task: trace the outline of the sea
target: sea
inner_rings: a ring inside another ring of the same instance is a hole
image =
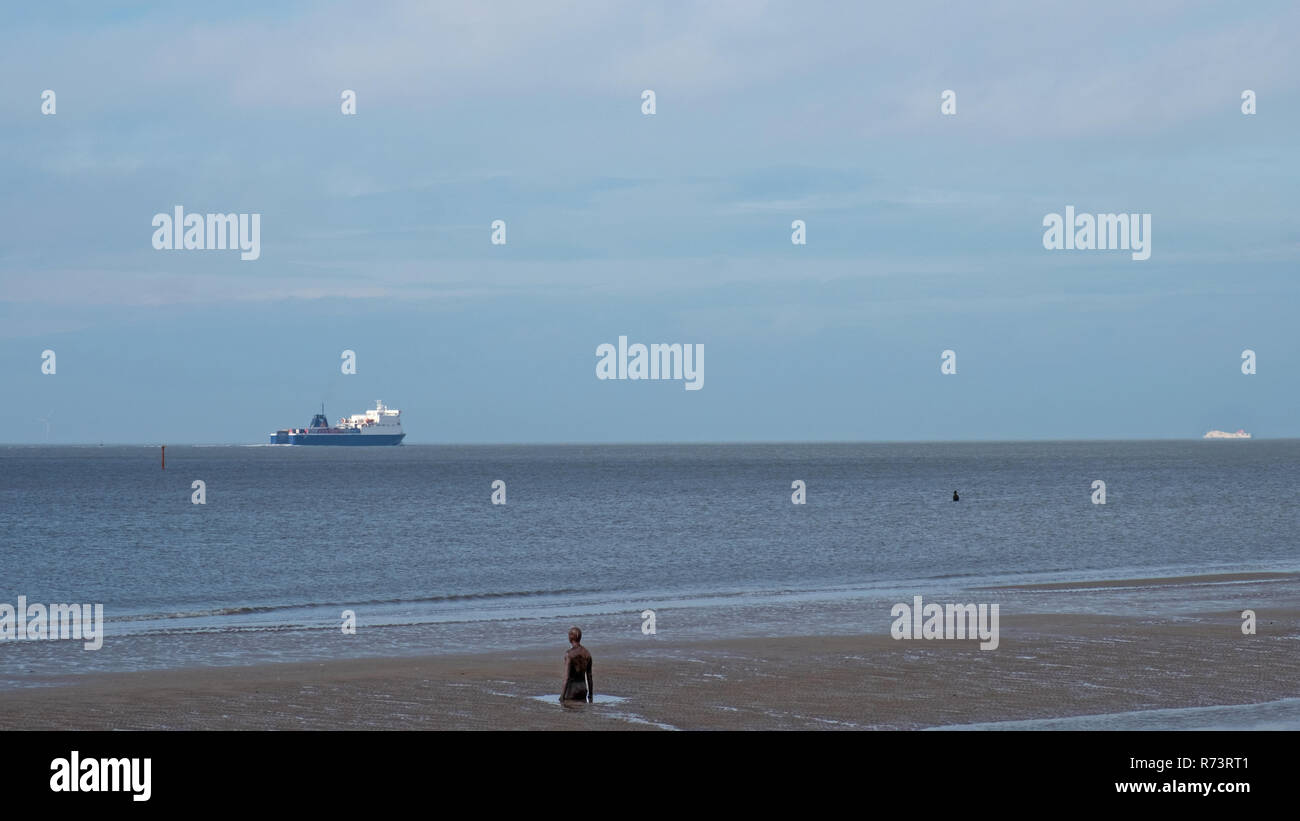
[[[0,641],[0,687],[41,686],[83,673],[562,647],[570,624],[583,626],[587,643],[867,633],[889,634],[893,602],[999,601],[1003,617],[1013,612],[1121,612],[1165,619],[1206,611],[1238,612],[1237,583],[1087,585],[1076,583],[1300,570],[1300,440],[977,443],[311,447],[259,446],[167,446],[164,470],[159,446],[0,446],[0,603],[103,604],[104,640],[95,652],[74,641]],[[794,482],[803,482],[805,504],[793,504]],[[504,504],[493,504],[495,482],[504,483]],[[1024,586],[1076,582],[1066,591]]]

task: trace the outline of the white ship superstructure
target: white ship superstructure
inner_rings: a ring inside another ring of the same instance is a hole
[[[376,400],[376,407],[361,414],[355,414],[345,419],[340,419],[339,428],[357,428],[364,435],[397,435],[403,433],[401,425],[400,410],[392,409],[385,406],[382,400]]]
[[[1251,434],[1244,431],[1244,429],[1239,429],[1234,433],[1217,430],[1212,430],[1204,434],[1204,439],[1251,439]]]

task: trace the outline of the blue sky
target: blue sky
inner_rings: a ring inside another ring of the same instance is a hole
[[[200,12],[141,2],[110,13],[95,3],[0,11],[0,328],[0,442],[261,442],[276,427],[305,424],[322,400],[332,419],[384,401],[403,410],[409,443],[1004,439],[1182,437],[1241,426],[1263,437],[1300,436],[1297,162],[1300,9],[1289,3],[926,4],[714,3],[509,3],[221,4]],[[1069,205],[1082,211],[1151,213],[1154,252],[1141,263],[1123,252],[1046,252],[1041,219]],[[243,263],[236,252],[153,250],[151,217],[181,204],[189,211],[262,214],[261,259]],[[705,389],[686,392],[680,382],[597,381],[596,346],[629,340],[705,345]],[[957,91],[957,116],[939,115],[942,90]],[[489,244],[492,220],[507,220],[507,246]],[[357,116],[339,113],[341,90],[357,91]],[[942,350],[957,351],[958,374],[940,375]],[[808,245],[790,245],[793,219],[806,220]],[[358,374],[340,374],[342,350],[358,352]],[[1242,349],[1257,351],[1258,374],[1240,373]],[[1241,114],[1241,90],[1257,92],[1258,114]],[[57,92],[57,115],[40,114],[42,90]],[[657,114],[641,115],[641,91],[656,91]],[[45,348],[57,352],[57,375],[40,373]]]

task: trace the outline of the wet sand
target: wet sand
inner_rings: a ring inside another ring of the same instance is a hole
[[[1065,717],[1157,709],[1253,704],[1300,696],[1300,609],[1260,609],[1258,635],[1244,636],[1236,612],[1219,612],[1168,620],[1109,616],[1003,615],[999,648],[982,652],[975,641],[894,640],[887,635],[754,638],[679,643],[662,634],[612,646],[592,640],[596,693],[612,698],[593,705],[563,707],[551,700],[558,692],[562,643],[554,651],[356,660],[96,675],[55,686],[24,688],[0,694],[0,729],[802,729],[913,729],[970,723]]]

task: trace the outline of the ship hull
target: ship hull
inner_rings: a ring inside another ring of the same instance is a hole
[[[388,409],[381,400],[377,400],[376,407],[361,414],[354,414],[349,418],[340,419],[337,425],[330,425],[322,404],[321,412],[314,415],[307,426],[300,428],[280,428],[270,435],[269,443],[279,445],[318,446],[398,446],[405,437],[400,420],[400,410]]]
[[[343,433],[339,434],[271,434],[270,443],[304,446],[392,446],[400,444],[406,434],[358,434]]]

